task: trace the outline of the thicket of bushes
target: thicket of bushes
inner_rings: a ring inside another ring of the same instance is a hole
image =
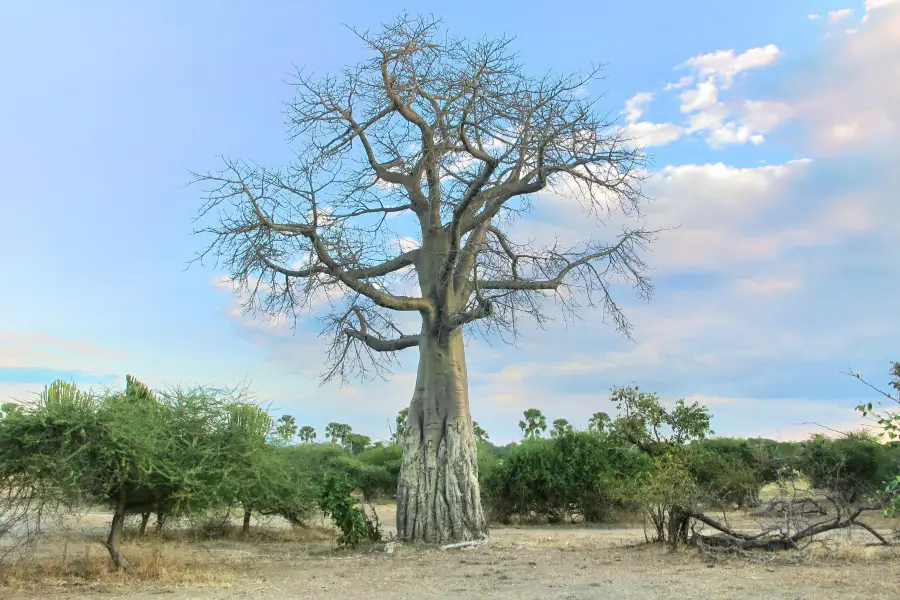
[[[394,489],[399,468],[399,448],[359,448],[347,430],[348,448],[332,444],[291,446],[264,409],[226,392],[200,389],[153,392],[129,375],[124,392],[88,393],[60,380],[47,387],[35,407],[5,406],[0,424],[0,479],[5,513],[27,518],[30,509],[52,507],[63,510],[101,504],[114,510],[107,546],[116,568],[128,568],[120,543],[127,515],[142,515],[141,532],[154,512],[160,529],[170,517],[221,517],[238,509],[243,512],[245,531],[253,514],[280,516],[297,525],[324,509],[342,529],[341,543],[358,544],[360,532],[371,538],[369,519],[349,490],[361,490],[368,497]]]
[[[171,518],[184,517],[226,523],[230,514],[242,514],[245,533],[254,515],[280,516],[299,527],[323,511],[341,528],[339,543],[351,545],[380,538],[377,521],[360,502],[394,495],[401,465],[400,435],[405,426],[406,410],[398,414],[396,433],[388,443],[375,443],[341,423],[329,423],[324,434],[331,442],[315,443],[316,431],[311,426],[298,427],[293,417],[283,416],[276,423],[264,409],[229,392],[204,389],[153,391],[128,375],[125,391],[94,394],[58,380],[46,388],[38,404],[25,408],[11,404],[0,405],[0,482],[4,513],[24,517],[39,506],[64,510],[103,503],[114,511],[107,546],[116,567],[128,567],[120,546],[125,517],[139,513],[141,534],[154,513],[158,530]],[[612,390],[619,417],[595,413],[587,431],[577,431],[566,419],[555,420],[549,438],[541,437],[548,421],[538,409],[529,409],[520,423],[524,441],[500,447],[492,444],[483,428],[476,426],[479,478],[487,513],[504,524],[516,517],[556,521],[579,518],[587,522],[612,521],[623,511],[644,513],[660,540],[676,541],[687,536],[688,514],[698,507],[750,507],[759,504],[761,488],[786,476],[797,476],[849,503],[881,501],[889,511],[900,494],[900,445],[883,444],[860,432],[837,439],[816,436],[805,442],[782,443],[760,439],[711,438],[710,416],[705,407],[680,401],[667,410],[656,395],[631,387]]]

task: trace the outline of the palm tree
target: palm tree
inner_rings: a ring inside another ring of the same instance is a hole
[[[532,439],[537,437],[547,429],[547,425],[546,418],[539,409],[531,408],[524,411],[524,419],[518,423],[523,432],[523,437],[527,439]]]

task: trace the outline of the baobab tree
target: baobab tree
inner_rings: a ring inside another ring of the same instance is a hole
[[[602,224],[614,213],[640,217],[645,159],[584,89],[599,77],[599,69],[584,74],[531,76],[520,63],[508,39],[455,40],[430,18],[402,16],[375,32],[354,31],[371,58],[324,78],[298,71],[286,113],[294,162],[279,169],[225,158],[222,171],[195,175],[207,192],[198,230],[212,238],[199,257],[212,256],[226,269],[248,311],[291,318],[318,310],[331,341],[323,380],[382,374],[396,363],[395,352],[418,348],[417,378],[402,439],[403,456],[397,496],[397,530],[401,539],[434,542],[475,540],[487,535],[477,476],[476,447],[469,405],[464,339],[468,333],[499,334],[507,341],[519,333],[522,316],[541,324],[551,308],[574,313],[599,304],[618,330],[629,335],[631,326],[613,297],[613,285],[632,284],[640,297],[649,297],[651,288],[641,254],[655,233],[638,224],[624,227],[606,240],[585,239],[571,245],[515,239],[516,219],[555,192],[579,203]]]

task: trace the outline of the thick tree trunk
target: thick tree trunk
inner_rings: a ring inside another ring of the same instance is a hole
[[[116,505],[106,546],[114,565],[117,570],[127,570],[129,565],[121,550],[121,539],[123,531],[126,514],[126,496],[124,491],[120,491],[117,497]]]
[[[423,334],[419,347],[420,357],[416,386],[410,407],[408,423],[403,440],[403,456],[397,495],[397,535],[403,540],[436,543],[468,541],[485,537],[488,531],[481,504],[476,457],[476,447],[468,401],[468,384],[462,333],[458,330],[441,339]]]
[[[669,508],[668,531],[668,541],[672,548],[676,547],[680,544],[687,544],[690,527],[690,515],[685,510],[677,506]]]

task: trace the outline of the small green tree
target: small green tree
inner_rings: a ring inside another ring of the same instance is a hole
[[[611,401],[616,405],[621,415],[610,425],[610,433],[635,445],[643,451],[652,456],[662,456],[674,446],[680,446],[690,441],[703,438],[714,433],[710,426],[711,416],[706,408],[695,402],[688,406],[683,399],[679,399],[671,411],[667,411],[660,402],[658,395],[641,391],[639,387],[613,387]]]
[[[391,442],[398,444],[403,440],[408,424],[409,407],[407,407],[398,412],[395,421],[395,428],[392,434]]]
[[[524,439],[532,439],[540,436],[547,428],[547,423],[546,418],[540,410],[535,408],[531,408],[524,411],[523,415],[524,419],[519,422],[519,426],[523,433]]]
[[[158,399],[142,384],[129,376],[126,380],[126,393],[112,392],[101,395],[79,390],[74,384],[57,381],[46,387],[37,404],[14,419],[4,419],[0,432],[0,463],[24,485],[52,490],[71,504],[107,503],[114,512],[106,545],[116,569],[128,569],[128,563],[121,549],[121,538],[126,515],[135,513],[144,514],[149,510],[188,510],[210,503],[221,480],[217,427],[221,420],[220,404],[215,397],[201,393],[172,395]]]
[[[358,455],[371,445],[371,438],[362,434],[352,433],[348,433],[342,440],[342,445],[350,454]]]
[[[344,446],[348,437],[352,434],[352,429],[350,425],[335,422],[331,422],[325,427],[325,436],[330,439],[333,444],[338,444]]]
[[[803,449],[795,464],[799,471],[809,482],[815,488],[839,495],[847,502],[853,503],[862,498],[879,496],[888,480],[900,473],[900,455],[893,448],[881,443],[866,431],[848,433],[837,439],[829,439],[822,435],[816,435],[803,444]]]
[[[361,503],[352,496],[353,485],[344,473],[330,473],[325,476],[320,502],[320,506],[325,516],[330,517],[341,531],[337,544],[353,547],[364,541],[377,541],[381,539],[381,532],[376,515],[369,517]]]
[[[243,402],[237,402],[227,407],[226,437],[227,459],[230,468],[228,482],[232,489],[233,498],[243,506],[243,519],[242,530],[244,534],[248,533],[253,510],[268,503],[267,498],[269,493],[268,482],[260,478],[263,465],[267,464],[266,441],[273,428],[273,420],[262,407]]]
[[[696,484],[691,478],[685,453],[685,443],[702,439],[713,433],[710,426],[711,416],[706,408],[695,402],[688,406],[683,399],[679,399],[672,410],[665,410],[656,394],[641,391],[637,386],[627,387],[616,387],[612,389],[611,399],[621,414],[609,427],[609,436],[625,441],[655,460],[653,479],[647,481],[654,494],[633,497],[641,498],[644,511],[658,530],[657,540],[676,544],[687,541],[692,506],[686,503],[680,504],[678,499],[684,497],[696,502]],[[682,481],[691,481],[691,494],[685,495]],[[658,528],[664,525],[664,531]]]
[[[275,437],[278,442],[285,445],[292,443],[298,432],[298,427],[295,418],[290,415],[282,415],[278,421],[275,430]]]
[[[588,421],[588,431],[596,433],[602,433],[607,429],[611,422],[611,420],[608,414],[604,412],[595,412]]]
[[[690,525],[687,507],[691,507],[703,497],[691,475],[684,454],[673,448],[663,454],[653,457],[653,465],[651,469],[636,476],[624,490],[627,497],[637,500],[642,507],[645,516],[653,526],[654,533],[652,541],[669,543],[674,549],[678,544],[687,542]]]
[[[299,432],[299,436],[301,443],[307,444],[311,444],[316,440],[317,434],[316,430],[313,426],[305,425],[300,428]]]
[[[560,418],[553,421],[552,428],[550,432],[551,437],[560,437],[574,431],[574,427],[570,424],[568,420]]]
[[[490,439],[488,434],[486,430],[481,427],[477,422],[473,421],[473,434],[476,440],[482,442],[487,441]]]

